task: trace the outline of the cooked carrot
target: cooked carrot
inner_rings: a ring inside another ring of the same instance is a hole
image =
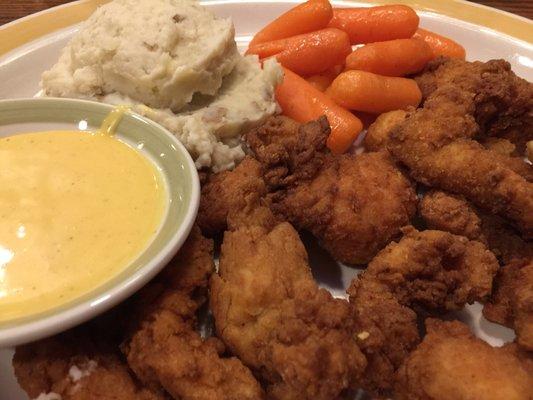
[[[331,68],[324,72],[319,74],[313,75],[306,79],[309,83],[317,89],[323,92],[330,86],[333,81],[340,73],[344,69],[344,65],[338,65],[332,68]]]
[[[415,73],[421,71],[432,58],[433,54],[429,46],[424,41],[416,39],[398,39],[389,41],[370,43],[353,51],[346,59],[346,69],[351,70],[362,70],[386,76],[403,76]]]
[[[322,74],[318,74],[310,77],[306,79],[308,83],[309,83],[315,88],[322,92],[323,92],[330,86],[334,79],[327,75]]]
[[[459,44],[451,39],[430,31],[420,28],[419,28],[414,35],[413,38],[425,41],[429,46],[433,53],[433,58],[440,56],[444,56],[452,58],[465,59],[466,53],[465,49]]]
[[[323,115],[326,116],[331,127],[331,133],[327,140],[327,145],[332,152],[341,153],[347,150],[362,130],[362,124],[360,120],[347,110],[339,106],[328,97],[299,76],[288,69],[284,68],[285,73],[283,82],[276,88],[276,98],[281,107],[284,114],[300,122],[308,122],[316,119]]]
[[[401,5],[388,5],[366,8],[344,8],[334,9],[332,18],[328,26],[343,30],[348,33],[352,44],[368,43],[382,41],[405,38],[410,38],[415,32],[418,27],[419,21],[419,17],[413,9],[407,6]]]
[[[331,19],[333,14],[332,8],[328,0],[310,0],[291,9],[267,25],[255,35],[250,43],[250,47],[256,44],[285,38],[325,28]]]
[[[422,97],[420,89],[414,80],[405,78],[395,77],[388,77],[374,74],[369,72],[351,70],[342,73],[335,79],[325,93],[333,99],[337,104],[349,109],[371,113],[381,113],[399,109],[404,109],[410,106],[418,106]]]
[[[339,64],[343,63],[346,57],[351,51],[351,47],[348,36],[345,32],[334,28],[328,28],[322,30],[278,40],[270,42],[260,43],[249,48],[246,54],[257,54],[261,59],[273,55],[284,66],[297,74],[306,76],[323,72]]]

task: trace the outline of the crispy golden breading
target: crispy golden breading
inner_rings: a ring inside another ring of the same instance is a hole
[[[91,331],[84,326],[59,335],[17,348],[13,362],[15,373],[19,384],[26,392],[30,398],[35,398],[42,393],[57,393],[65,400],[163,400],[168,398],[164,394],[144,387],[136,381],[126,363],[121,357],[117,344],[113,343],[105,334],[103,338],[89,332]],[[97,341],[93,341],[93,337],[97,337]],[[102,331],[107,328],[102,326]]]
[[[470,239],[479,241],[487,245],[491,251],[505,263],[509,263],[512,259],[533,258],[533,243],[524,241],[516,231],[502,218],[495,215],[490,215],[478,209],[461,196],[450,194],[437,190],[433,190],[426,193],[419,203],[419,213],[430,229],[437,229],[464,236]]]
[[[262,176],[261,166],[257,161],[250,157],[246,157],[233,171],[224,171],[216,174],[210,175],[202,186],[199,210],[197,221],[203,233],[209,236],[214,236],[223,232],[226,228],[226,222],[229,209],[233,206],[244,205],[244,200],[247,194],[256,192],[263,197],[266,193],[266,188]]]
[[[397,243],[391,243],[370,262],[366,270],[353,281],[348,291],[355,313],[358,332],[359,345],[367,357],[369,364],[364,376],[365,388],[379,395],[391,394],[393,374],[419,340],[415,311],[431,312],[435,313],[460,309],[467,303],[486,298],[491,293],[492,281],[498,267],[495,256],[480,243],[442,231],[427,231],[419,232],[410,228],[405,230],[405,236]]]
[[[500,269],[495,280],[495,287],[491,298],[489,302],[485,304],[483,311],[483,315],[488,319],[514,329],[517,337],[517,344],[526,351],[533,351],[533,258],[528,259],[515,260]]]
[[[491,137],[481,141],[484,147],[492,151],[494,156],[497,157],[498,161],[504,163],[509,168],[526,179],[529,182],[533,182],[533,166],[525,161],[522,155],[517,155],[516,147],[513,143],[506,139]]]
[[[189,239],[174,260],[156,280],[138,295],[135,310],[141,319],[131,338],[123,347],[129,365],[141,382],[157,391],[163,389],[175,398],[180,400],[195,399],[216,400],[261,399],[263,394],[259,384],[248,369],[236,358],[220,358],[225,348],[215,337],[204,341],[196,331],[196,316],[198,309],[204,302],[209,278],[214,270],[212,242],[202,237],[198,229],[194,229]]]
[[[274,399],[336,399],[348,389],[357,387],[366,362],[357,345],[353,333],[353,323],[349,302],[339,299],[334,299],[327,290],[318,288],[311,274],[305,249],[297,233],[289,223],[277,221],[268,208],[260,205],[258,200],[249,197],[246,208],[232,211],[228,220],[229,230],[225,234],[221,252],[219,274],[212,277],[210,302],[218,335],[233,353],[256,372],[265,384],[268,397]]]
[[[533,85],[525,80],[518,77],[512,72],[510,64],[503,60],[493,60],[486,62],[469,62],[461,60],[440,58],[429,63],[425,72],[416,79],[425,99],[430,97],[443,86],[450,85],[459,91],[475,94],[472,98],[474,108],[473,115],[480,128],[479,133],[481,137],[503,137],[515,143],[519,148],[520,154],[524,155],[524,144],[529,140],[533,140]]]
[[[290,222],[298,229],[309,231],[318,238],[322,246],[337,260],[350,264],[365,264],[386,244],[400,235],[400,228],[408,224],[415,212],[417,200],[414,189],[410,182],[394,164],[386,152],[335,156],[326,149],[326,139],[329,133],[329,127],[325,119],[303,125],[294,133],[294,128],[284,129],[286,119],[273,118],[264,125],[248,133],[247,140],[255,158],[262,164],[269,193],[267,197],[270,207],[277,216]]]
[[[526,238],[533,237],[533,185],[502,162],[495,152],[486,149],[479,143],[471,139],[479,130],[473,116],[475,104],[472,99],[475,93],[459,90],[450,84],[436,89],[426,101],[423,108],[413,113],[393,129],[388,148],[397,159],[407,166],[412,177],[425,185],[464,195],[470,201],[489,212],[508,218],[520,229]]]
[[[531,400],[533,393],[533,362],[529,356],[518,352],[515,345],[511,344],[500,348],[494,348],[474,336],[466,325],[457,321],[448,322],[430,319],[426,321],[427,333],[423,341],[406,360],[397,373],[395,396],[397,400]]]
[[[367,151],[375,151],[386,150],[389,140],[389,136],[392,130],[408,116],[409,112],[404,110],[395,110],[379,115],[373,124],[371,124],[368,129],[364,139],[364,146]],[[411,112],[415,110],[410,110]]]

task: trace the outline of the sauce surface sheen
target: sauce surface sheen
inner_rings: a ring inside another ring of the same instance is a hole
[[[26,316],[54,308],[89,292],[125,269],[149,245],[159,228],[166,209],[167,191],[160,173],[149,159],[133,148],[109,135],[76,131],[53,131],[15,135],[0,139],[0,322]]]

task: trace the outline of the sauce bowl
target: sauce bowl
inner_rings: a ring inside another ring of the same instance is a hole
[[[168,204],[159,229],[147,248],[131,263],[116,275],[93,290],[55,308],[39,313],[6,322],[0,323],[0,348],[18,345],[43,338],[63,331],[90,319],[118,304],[139,289],[157,274],[177,252],[186,239],[194,223],[198,209],[200,193],[199,178],[193,161],[186,149],[171,133],[156,123],[134,113],[126,113],[116,127],[116,137],[131,145],[152,161],[161,174],[167,186]],[[105,118],[113,110],[113,106],[84,100],[45,98],[0,101],[0,138],[21,133],[62,130],[97,131]]]

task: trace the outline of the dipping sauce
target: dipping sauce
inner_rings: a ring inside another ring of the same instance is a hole
[[[26,316],[54,308],[91,291],[123,270],[145,250],[158,230],[165,212],[168,194],[162,176],[153,163],[138,151],[110,135],[77,131],[53,131],[17,135],[0,139],[0,322]]]

